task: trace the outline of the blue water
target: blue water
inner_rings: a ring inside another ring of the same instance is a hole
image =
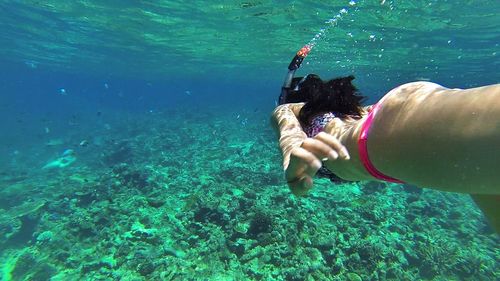
[[[337,186],[319,179],[311,196],[302,200],[292,197],[284,181],[277,138],[268,123],[289,63],[295,52],[320,32],[319,40],[297,75],[319,73],[324,79],[353,74],[356,85],[372,104],[397,85],[418,80],[428,80],[452,88],[466,88],[499,83],[500,1],[434,1],[253,1],[240,2],[126,1],[1,1],[0,15],[0,280],[499,280],[499,238],[467,195],[382,183],[359,183]],[[45,168],[70,154],[77,160],[66,167]],[[349,12],[333,26],[328,23],[344,7]]]

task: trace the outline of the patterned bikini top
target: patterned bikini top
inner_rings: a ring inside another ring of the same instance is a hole
[[[311,121],[310,125],[304,127],[304,131],[308,137],[313,137],[317,135],[318,133],[323,131],[325,127],[329,122],[335,118],[334,114],[330,112],[322,114],[321,114],[314,117]]]

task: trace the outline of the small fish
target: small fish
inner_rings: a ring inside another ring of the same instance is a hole
[[[73,155],[75,154],[74,150],[70,149],[66,149],[62,154],[62,157],[64,157],[68,156]]]
[[[25,65],[32,69],[36,69],[38,67],[38,63],[36,61],[28,60],[27,60],[23,63],[25,63]]]
[[[89,141],[85,140],[82,140],[79,144],[79,146],[84,147],[88,146],[89,145]]]
[[[419,81],[430,81],[431,79],[427,77],[418,77],[414,80]]]
[[[65,89],[64,88],[60,88],[59,90],[59,94],[62,95],[67,95],[67,93]]]

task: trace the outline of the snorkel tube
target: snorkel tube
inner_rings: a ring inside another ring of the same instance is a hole
[[[281,89],[281,93],[278,100],[278,104],[280,105],[284,103],[287,99],[288,94],[290,93],[290,89],[292,81],[292,80],[297,69],[300,68],[301,64],[312,48],[309,44],[307,44],[301,48],[296,54],[290,63],[288,67],[288,72],[285,78],[283,85]]]

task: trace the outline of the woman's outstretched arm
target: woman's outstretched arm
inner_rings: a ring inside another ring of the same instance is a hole
[[[285,170],[288,166],[292,149],[300,146],[307,136],[303,130],[297,117],[298,113],[304,104],[302,103],[297,103],[295,104],[284,104],[276,107],[272,114],[271,121],[272,126],[279,135],[279,144],[283,158],[283,166]]]

